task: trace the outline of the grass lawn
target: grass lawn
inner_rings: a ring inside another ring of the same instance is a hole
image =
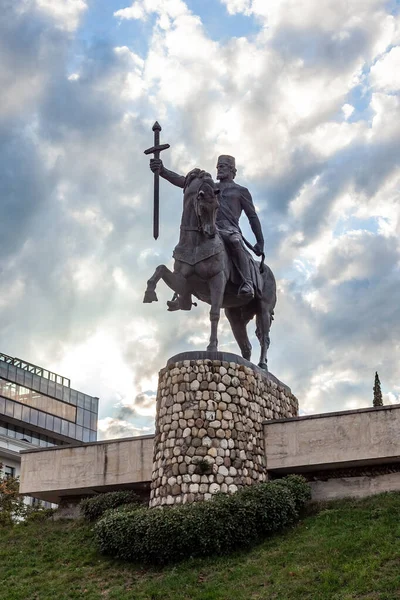
[[[108,559],[98,554],[92,539],[91,527],[81,522],[46,522],[0,529],[0,600],[7,600],[227,600],[288,599],[339,600],[387,600],[400,599],[400,492],[376,496],[360,501],[338,501],[318,507],[318,511],[306,517],[294,528],[267,540],[249,552],[236,554],[232,556],[193,560],[161,569],[145,568]]]

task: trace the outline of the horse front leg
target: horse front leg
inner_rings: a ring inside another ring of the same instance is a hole
[[[179,294],[185,293],[186,285],[186,280],[180,273],[171,271],[164,265],[159,265],[152,276],[148,281],[143,301],[145,303],[150,303],[158,300],[155,290],[160,278],[175,292]]]
[[[218,352],[218,341],[217,334],[220,315],[226,283],[226,278],[224,272],[222,271],[209,280],[209,284],[211,303],[210,315],[211,329],[210,341],[206,351],[210,352]]]

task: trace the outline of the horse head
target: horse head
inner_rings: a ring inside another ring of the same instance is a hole
[[[217,229],[216,228],[216,212],[219,206],[218,195],[220,190],[215,188],[212,180],[210,181],[203,181],[199,188],[196,201],[196,211],[199,223],[199,228],[207,237],[211,238],[215,237]]]

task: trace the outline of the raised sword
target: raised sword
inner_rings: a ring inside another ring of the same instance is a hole
[[[154,174],[154,197],[153,220],[153,236],[156,241],[159,236],[159,173],[157,170]],[[161,128],[160,124],[156,121],[153,126],[152,129],[154,133],[154,146],[144,151],[146,155],[150,154],[154,154],[154,159],[159,159],[161,150],[162,151],[167,149],[171,146],[168,144],[164,144],[160,145],[160,134]]]

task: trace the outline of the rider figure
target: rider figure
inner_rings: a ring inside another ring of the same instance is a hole
[[[248,255],[243,244],[243,240],[239,225],[239,218],[244,210],[257,241],[254,250],[257,255],[262,256],[264,247],[264,241],[260,222],[256,212],[249,190],[233,182],[236,174],[235,158],[228,155],[220,155],[217,162],[217,178],[219,182],[218,187],[220,191],[219,200],[220,205],[217,214],[216,222],[218,230],[238,271],[242,281],[239,290],[238,295],[251,299],[254,295],[254,289],[251,277]],[[165,168],[161,159],[150,159],[150,167],[153,172],[158,171],[161,177],[180,188],[184,188],[185,177],[177,174]]]

